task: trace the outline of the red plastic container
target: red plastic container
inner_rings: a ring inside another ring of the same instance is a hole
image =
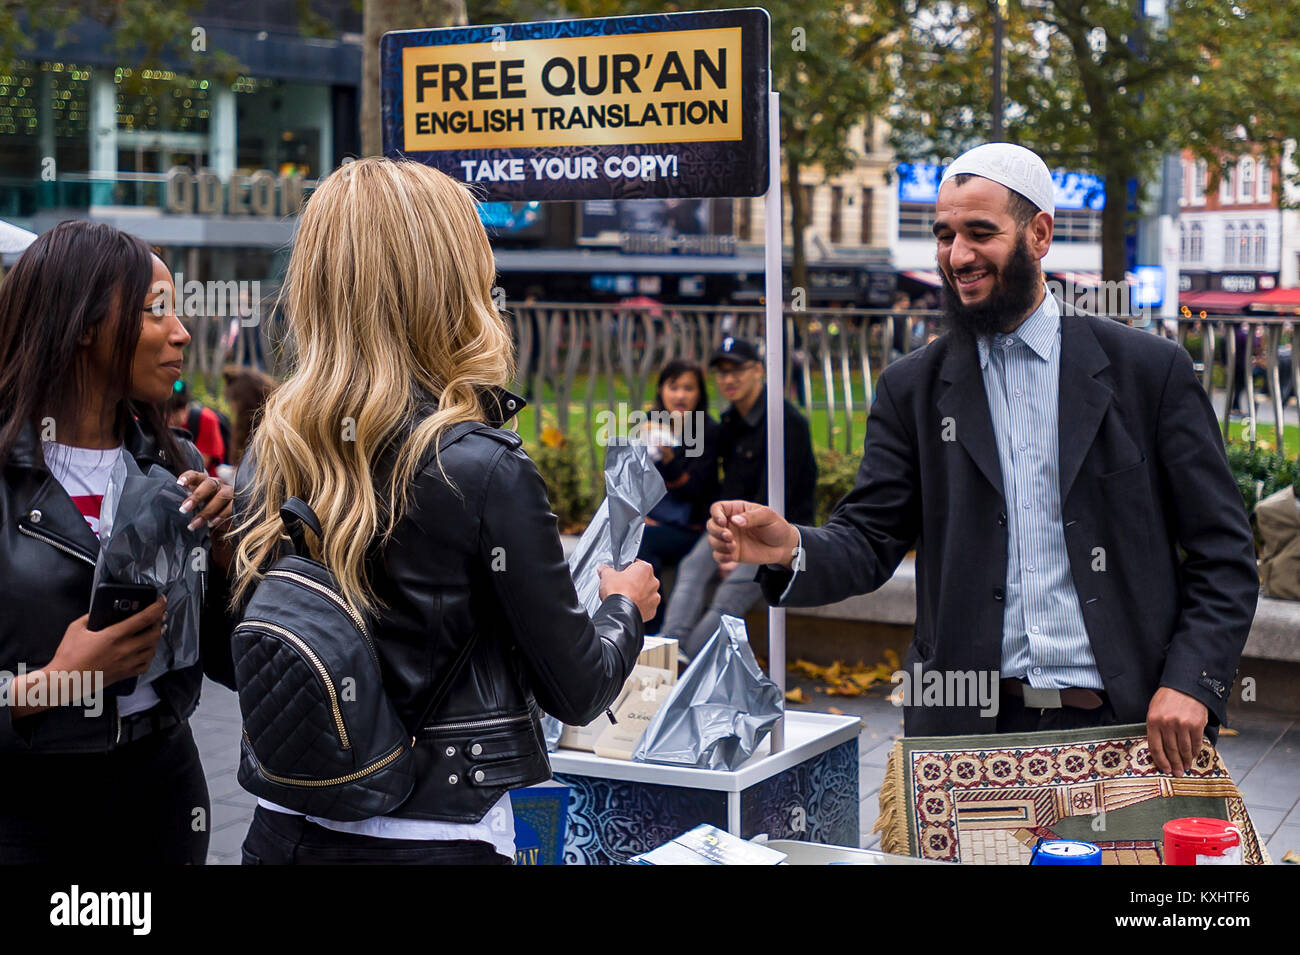
[[[1240,832],[1237,827],[1228,821],[1216,819],[1189,817],[1167,821],[1164,825],[1164,865],[1242,865]]]

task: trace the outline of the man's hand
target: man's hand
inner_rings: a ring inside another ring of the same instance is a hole
[[[1154,695],[1150,703],[1146,720],[1148,729],[1148,743],[1153,760],[1159,771],[1181,777],[1191,767],[1200,748],[1208,716],[1208,709],[1193,697],[1168,687],[1160,687]]]
[[[792,553],[800,538],[795,527],[768,507],[750,502],[733,500],[715,502],[710,508],[710,518],[706,526],[710,544],[715,561],[722,565],[741,563],[752,564],[779,564],[789,569],[792,564]]]

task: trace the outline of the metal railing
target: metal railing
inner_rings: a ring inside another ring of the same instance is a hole
[[[519,387],[530,396],[545,395],[560,433],[570,433],[571,406],[580,404],[588,421],[601,409],[615,410],[620,382],[626,384],[628,403],[635,407],[649,406],[659,368],[676,356],[705,361],[726,334],[755,339],[762,337],[762,307],[613,306],[572,303],[535,303],[510,308],[518,352]],[[817,309],[785,312],[785,374],[787,395],[806,413],[825,411],[825,421],[812,433],[815,444],[853,454],[860,452],[861,422],[874,397],[874,376],[895,359],[924,344],[937,330],[941,312],[912,310]],[[1219,342],[1227,349],[1223,362],[1227,393],[1222,413],[1223,435],[1228,436],[1237,365],[1235,326],[1243,325],[1249,341],[1256,343],[1249,368],[1256,362],[1264,369],[1265,387],[1281,446],[1287,404],[1300,380],[1300,350],[1295,347],[1300,318],[1281,316],[1208,316],[1155,321],[1151,333],[1173,338],[1186,347],[1189,335],[1201,334],[1199,364],[1202,384],[1212,395]],[[1246,436],[1252,442],[1257,432],[1256,387],[1252,373],[1244,378]],[[540,438],[543,425],[540,413],[532,420],[533,436]]]
[[[544,425],[540,404],[562,434],[570,434],[579,414],[586,429],[602,409],[614,412],[622,399],[632,408],[648,408],[661,367],[678,356],[705,362],[726,334],[758,340],[763,332],[763,308],[755,306],[627,306],[543,302],[510,306],[505,315],[515,334],[518,379],[512,387],[532,400],[531,438],[540,440]],[[812,421],[814,445],[860,454],[863,422],[874,397],[874,379],[886,365],[923,344],[938,331],[939,311],[814,309],[785,312],[785,393]],[[1284,425],[1297,421],[1293,399],[1300,376],[1300,317],[1207,315],[1156,321],[1150,333],[1172,338],[1186,348],[1189,338],[1201,337],[1196,360],[1203,387],[1213,395],[1216,369],[1222,364],[1226,395],[1221,406],[1221,426],[1227,439],[1238,368],[1236,326],[1244,326],[1246,341],[1255,343],[1243,382],[1245,439],[1253,442],[1257,433],[1255,365],[1263,371],[1264,390],[1281,446]],[[274,292],[263,296],[262,325],[240,329],[239,355],[224,352],[222,336],[228,334],[229,319],[192,318],[188,373],[201,374],[214,387],[224,362],[250,363],[270,373],[283,373],[271,318]],[[595,447],[591,447],[591,467],[598,473]]]

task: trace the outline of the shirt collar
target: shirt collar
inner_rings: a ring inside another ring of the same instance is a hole
[[[1060,315],[1059,306],[1054,296],[1045,293],[1042,302],[1014,332],[1008,335],[980,336],[977,340],[977,345],[981,370],[986,367],[991,347],[1009,342],[1021,341],[1043,361],[1050,360],[1051,351],[1060,330]]]
[[[766,386],[764,386],[756,400],[743,418],[749,426],[754,427],[760,423],[765,413],[766,405]],[[734,417],[738,415],[735,405],[731,403],[725,411]]]

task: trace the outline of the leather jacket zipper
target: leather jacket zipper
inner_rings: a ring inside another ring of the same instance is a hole
[[[93,556],[66,543],[61,542],[55,537],[34,530],[20,522],[18,528],[19,532],[25,535],[44,542],[68,555],[81,560],[89,564],[93,567],[97,562]]]
[[[301,638],[284,628],[270,622],[252,619],[243,621],[238,627],[261,628],[277,635],[288,641],[298,649],[317,673],[327,693],[342,748],[346,750],[351,748],[342,717],[341,709],[332,679],[320,658]]]
[[[348,615],[364,639],[374,662],[379,665],[378,655],[369,632],[359,614],[340,596],[328,587],[304,575],[284,570],[272,570],[267,573],[266,577],[282,577],[307,587],[329,599]]]
[[[392,752],[362,769],[347,775],[328,779],[308,780],[294,779],[277,775],[270,772],[258,761],[258,771],[268,779],[279,784],[307,788],[319,788],[350,783],[383,769],[407,751],[408,747],[404,742]],[[251,753],[252,742],[246,730],[242,730],[243,738],[248,744]],[[252,753],[255,761],[256,754]]]
[[[434,734],[444,732],[455,732],[467,730],[476,730],[527,722],[533,719],[529,713],[521,715],[491,718],[481,720],[440,723],[433,723],[424,727],[422,731]]]

